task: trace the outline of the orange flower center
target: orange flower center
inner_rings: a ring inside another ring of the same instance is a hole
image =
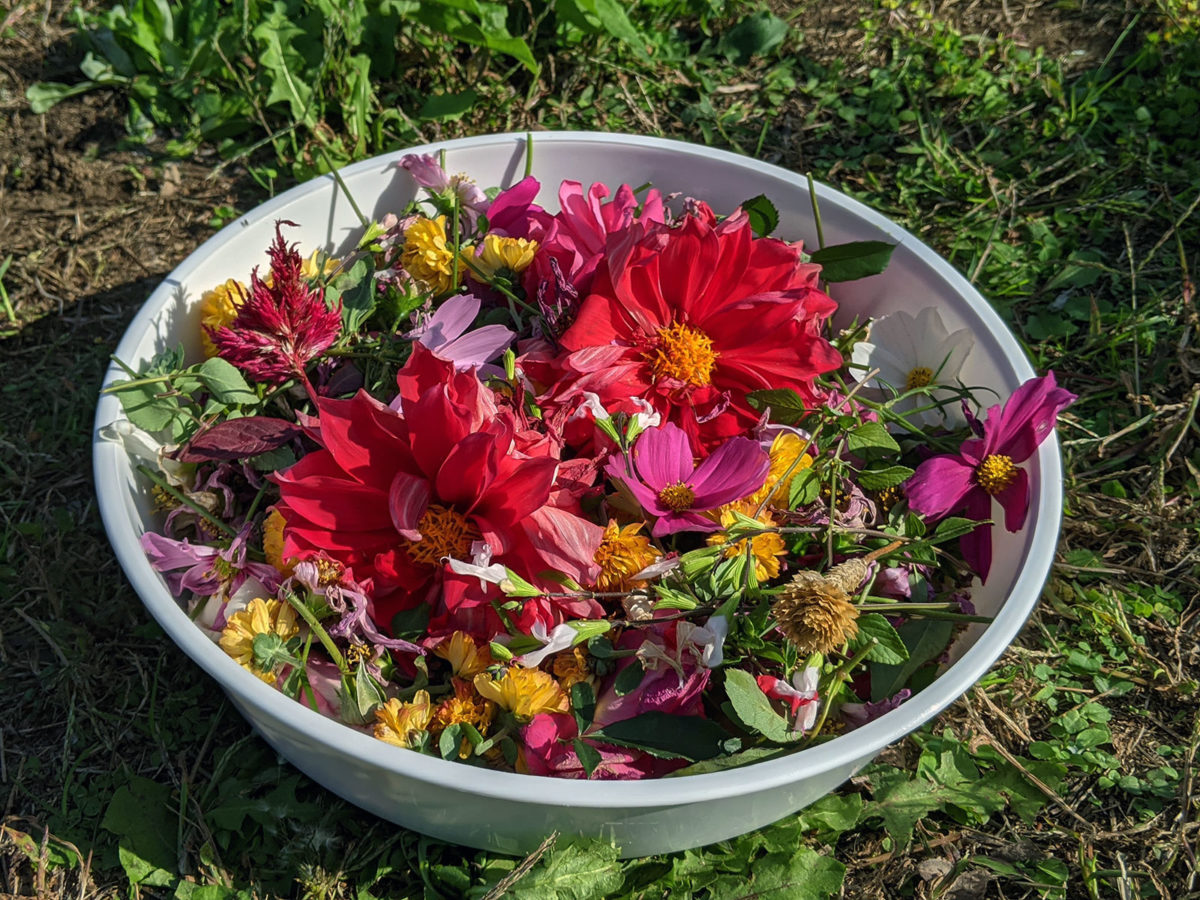
[[[676,512],[680,512],[691,508],[695,498],[694,492],[689,486],[678,482],[667,486],[659,492],[658,499],[663,505]]]
[[[933,377],[933,373],[928,367],[915,367],[908,373],[905,386],[906,391],[911,390],[929,385],[932,381]]]
[[[996,495],[1011,485],[1016,476],[1017,469],[1010,457],[998,454],[993,454],[985,457],[975,470],[975,479],[978,485],[991,495]]]
[[[472,543],[481,539],[482,535],[477,526],[455,510],[432,503],[418,522],[418,529],[422,536],[420,541],[406,541],[406,549],[409,556],[415,563],[434,566],[441,565],[442,558],[451,557],[462,560],[468,559]]]
[[[660,379],[671,379],[695,386],[708,386],[711,382],[711,375],[719,354],[712,347],[712,339],[697,329],[678,322],[660,330],[655,341],[644,357],[650,362],[652,378],[656,381]]]

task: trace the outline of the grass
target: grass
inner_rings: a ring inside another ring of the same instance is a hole
[[[461,23],[446,17],[406,24],[389,74],[352,17],[299,20],[278,55],[304,70],[314,93],[299,105],[235,51],[270,10],[246,3],[247,17],[192,74],[148,50],[116,89],[134,100],[131,133],[95,139],[94,160],[133,168],[129,198],[110,207],[174,237],[153,252],[154,230],[114,232],[102,242],[58,226],[3,270],[5,376],[0,386],[0,648],[6,698],[0,732],[0,889],[20,896],[653,897],[1183,898],[1200,896],[1196,862],[1200,557],[1200,436],[1195,278],[1200,262],[1200,25],[1194,3],[1025,7],[1025,11],[882,1],[823,7],[661,0],[637,5],[625,26],[580,0],[557,5],[557,19],[512,13],[503,25],[542,66],[536,74],[507,51],[461,40]],[[887,752],[846,786],[782,823],[705,849],[620,863],[608,847],[557,842],[525,862],[456,847],[391,826],[346,805],[281,762],[146,617],[108,553],[86,473],[93,394],[120,330],[158,278],[217,225],[321,166],[318,143],[339,159],[461,134],[537,126],[612,129],[690,138],[756,155],[830,182],[911,228],[967,274],[1024,340],[1034,362],[1081,396],[1062,424],[1067,516],[1054,572],[1036,614],[1011,650],[948,714]],[[0,40],[20,48],[37,30],[43,4],[18,4],[0,19]],[[187,169],[184,198],[134,206],[175,155]],[[179,111],[185,87],[224,95],[229,116],[202,122]],[[354,58],[360,48],[372,74],[352,103],[335,109]],[[11,202],[36,179],[37,160],[0,169]],[[0,97],[9,133],[36,121],[22,100]],[[80,56],[57,49],[43,71],[68,80]],[[95,93],[70,96],[57,110],[88,110]],[[165,210],[193,209],[183,230]],[[85,26],[109,14],[93,7],[78,20]]]

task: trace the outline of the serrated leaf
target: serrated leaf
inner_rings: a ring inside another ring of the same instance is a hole
[[[758,237],[764,237],[769,235],[778,227],[779,213],[774,204],[762,193],[740,204],[742,209],[747,214],[754,234]]]
[[[667,758],[679,758],[694,761],[713,758],[721,754],[730,735],[712,720],[696,716],[681,716],[652,711],[627,719],[611,723],[586,735],[595,740],[644,750],[652,755]]]
[[[896,245],[878,241],[862,241],[829,246],[820,249],[811,254],[811,260],[822,265],[822,278],[829,283],[845,282],[879,274],[885,270]]]
[[[871,664],[871,686],[872,700],[877,702],[891,697],[905,687],[912,676],[919,668],[938,657],[945,651],[953,631],[953,623],[947,620],[922,619],[904,623],[896,630],[909,652],[909,659],[901,665]]]
[[[615,846],[598,842],[588,844],[574,843],[555,848],[544,856],[537,866],[512,886],[504,896],[521,900],[587,900],[608,895],[620,889],[623,880]]]
[[[222,402],[229,405],[258,403],[258,396],[238,369],[226,360],[219,357],[212,357],[200,366],[198,374],[206,388]]]
[[[747,396],[747,401],[751,407],[760,412],[770,409],[771,422],[790,425],[799,421],[808,414],[808,410],[802,398],[792,389],[770,389],[750,392]]]
[[[593,773],[602,760],[602,757],[599,751],[579,738],[574,738],[573,744],[576,754],[588,778],[590,778]]]
[[[754,676],[743,670],[734,668],[725,670],[725,690],[736,717],[748,731],[761,735],[771,741],[782,744],[792,743],[802,739],[803,733],[792,730],[787,719],[774,710],[769,699],[759,687]]]
[[[786,751],[779,747],[752,747],[736,753],[694,763],[682,769],[676,770],[665,777],[680,777],[688,775],[716,772],[748,765],[778,756]]]
[[[894,465],[881,469],[864,470],[858,473],[856,477],[859,484],[863,489],[876,491],[900,485],[912,477],[914,470],[903,465]]]
[[[880,422],[866,422],[848,432],[846,437],[848,451],[857,452],[864,449],[875,448],[897,452],[901,451],[899,445]]]
[[[710,900],[828,900],[839,895],[845,876],[845,865],[806,846],[771,852],[756,860],[743,872],[724,874],[711,884],[706,895]]]
[[[855,642],[855,646],[861,646],[868,640],[873,639],[877,642],[867,654],[867,659],[880,663],[891,665],[900,665],[909,659],[909,653],[901,638],[895,629],[884,616],[878,613],[867,613],[859,616],[857,621],[859,629],[858,637]]]

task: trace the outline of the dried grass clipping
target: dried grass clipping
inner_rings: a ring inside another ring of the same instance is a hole
[[[805,655],[816,653],[826,654],[839,648],[858,633],[858,610],[851,602],[851,596],[868,574],[869,563],[866,559],[856,558],[840,563],[824,574],[812,571],[803,571],[796,574],[778,597],[772,609],[774,619],[787,638]]]

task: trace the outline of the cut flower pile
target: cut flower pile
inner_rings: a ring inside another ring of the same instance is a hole
[[[957,630],[975,621],[970,585],[990,575],[994,528],[1021,529],[1031,498],[1025,465],[1073,397],[1046,374],[1002,400],[961,380],[974,345],[969,331],[949,332],[934,307],[832,330],[830,284],[883,271],[890,248],[873,242],[806,250],[771,236],[778,214],[761,195],[730,211],[649,189],[562,182],[554,215],[536,202],[542,187],[531,174],[508,189],[486,191],[429,156],[407,155],[395,177],[417,182],[419,200],[364,227],[358,247],[338,259],[288,242],[289,222],[277,222],[267,268],[233,273],[199,298],[198,362],[174,348],[112,385],[127,416],[105,432],[138,458],[163,526],[141,537],[147,556],[194,619],[239,665],[300,703],[402,749],[514,772],[573,778],[636,778],[707,771],[762,760],[855,728],[895,707],[935,678]]]

